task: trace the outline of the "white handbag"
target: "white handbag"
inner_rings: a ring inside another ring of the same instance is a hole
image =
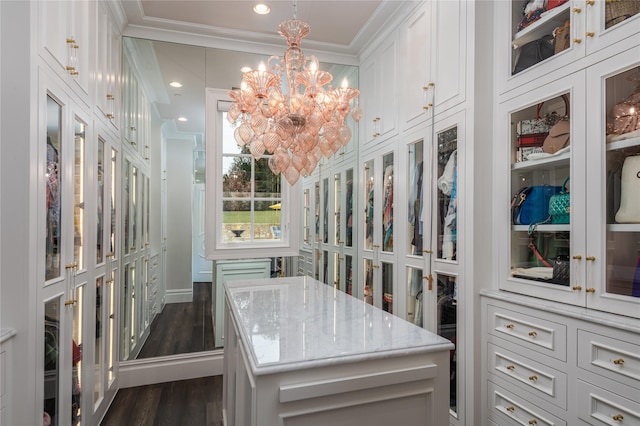
[[[640,223],[640,155],[634,155],[626,158],[623,164],[621,175],[621,183],[620,206],[615,217],[616,222],[621,223]]]

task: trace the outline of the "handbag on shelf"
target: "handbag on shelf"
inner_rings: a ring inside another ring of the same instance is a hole
[[[554,50],[554,54],[557,54],[565,50],[570,47],[570,20],[566,20],[562,26],[556,28],[553,33],[555,38]]]
[[[639,13],[640,13],[640,1],[636,0],[605,0],[605,29],[615,25]]]
[[[563,285],[568,286],[570,279],[570,262],[568,258],[560,256],[558,256],[553,265],[552,277],[551,282],[555,284]]]
[[[555,224],[570,224],[570,193],[567,189],[567,184],[570,178],[568,176],[564,181],[560,192],[551,196],[549,203],[549,211],[550,223]]]
[[[537,104],[535,118],[522,120],[517,123],[516,127],[516,131],[518,135],[518,147],[541,147],[550,129],[550,125],[545,117],[541,117],[540,112],[544,102]]]
[[[549,34],[520,46],[517,50],[515,64],[512,74],[516,74],[527,69],[532,66],[554,55],[555,51],[555,40],[553,35]]]
[[[640,88],[638,91],[632,94],[615,105],[612,109],[607,119],[607,135],[616,134],[614,135],[619,135],[631,132],[636,130],[640,130]],[[640,76],[636,77],[640,79]]]
[[[622,166],[620,191],[620,206],[615,216],[616,223],[640,223],[640,154],[626,157]]]
[[[549,10],[550,10],[563,4],[567,2],[569,0],[547,0],[546,5],[546,9]]]
[[[562,117],[550,128],[549,133],[542,146],[544,153],[553,154],[560,150],[569,146],[570,144],[570,109],[568,95],[562,95],[565,105],[565,115]]]
[[[549,214],[549,204],[551,197],[561,191],[561,186],[540,185],[542,186],[535,186],[525,187],[521,189],[513,196],[511,204],[512,222],[515,225],[529,225],[541,223],[547,221]]]

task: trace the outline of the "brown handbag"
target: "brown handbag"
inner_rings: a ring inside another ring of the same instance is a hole
[[[555,42],[555,55],[570,47],[570,21],[566,20],[563,26],[558,27],[554,30]]]

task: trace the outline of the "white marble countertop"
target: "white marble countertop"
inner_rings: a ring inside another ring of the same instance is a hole
[[[425,353],[453,349],[453,344],[448,340],[377,308],[309,277],[280,278],[232,281],[225,283],[225,292],[230,308],[230,313],[238,327],[239,336],[248,351],[253,374],[260,375],[376,358],[386,358],[418,353]]]

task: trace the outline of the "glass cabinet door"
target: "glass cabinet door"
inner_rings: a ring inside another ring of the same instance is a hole
[[[502,114],[504,135],[510,148],[507,152],[495,153],[509,164],[509,183],[501,211],[507,214],[502,217],[509,227],[508,241],[504,241],[498,248],[500,261],[509,260],[504,270],[508,275],[508,279],[500,284],[503,289],[575,305],[585,305],[585,246],[588,235],[585,219],[592,209],[585,204],[586,185],[585,178],[589,173],[585,165],[586,126],[584,121],[586,100],[583,88],[586,83],[584,73],[580,72],[557,80],[523,97],[505,102],[506,113]]]
[[[457,236],[457,180],[458,176],[457,155],[457,147],[458,129],[456,127],[437,133],[437,166],[438,170],[437,189],[437,218],[436,222],[437,234],[437,259],[456,260]]]
[[[590,189],[587,193],[587,205],[602,207],[589,210],[588,222],[587,249],[585,253],[585,286],[587,306],[634,317],[640,317],[640,126],[638,111],[640,107],[640,47],[613,57],[598,64],[589,70],[588,83],[603,89],[593,91],[594,97],[589,102],[599,106],[600,120],[589,134],[588,147],[588,167],[591,172],[587,176],[587,188],[602,188],[602,193]],[[604,95],[600,100],[595,97],[595,93]]]
[[[368,250],[373,250],[374,226],[375,187],[374,172],[374,160],[372,159],[364,163],[364,182],[365,188],[363,196],[364,214],[363,227],[364,225],[363,234],[364,238],[363,243],[363,249]]]
[[[384,175],[383,176],[383,200],[381,224],[382,240],[382,251],[387,252],[393,252],[393,202],[394,180],[394,153],[388,153],[382,157]]]
[[[46,229],[45,252],[45,280],[50,280],[61,276],[61,251],[63,235],[61,231],[62,225],[62,207],[61,196],[63,191],[62,160],[62,107],[52,96],[47,96],[46,105],[47,122],[46,139],[46,168],[45,172],[46,202]]]

